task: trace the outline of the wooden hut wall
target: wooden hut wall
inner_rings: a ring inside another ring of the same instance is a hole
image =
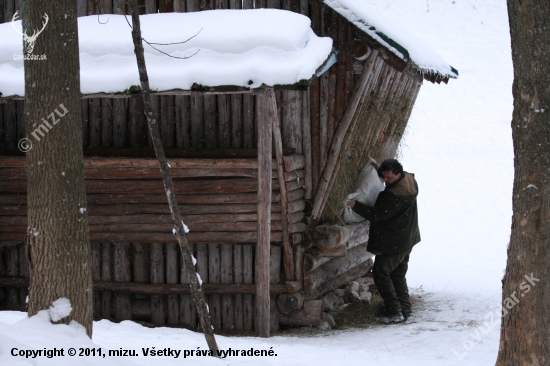
[[[305,186],[291,191],[296,224],[303,218],[304,200],[312,198],[328,158],[334,134],[350,102],[362,68],[348,51],[348,43],[356,38],[356,28],[318,0],[157,0],[141,1],[143,13],[197,11],[209,9],[270,7],[290,10],[310,16],[316,35],[331,37],[339,54],[337,63],[318,79],[314,79],[307,91],[289,90],[276,92],[282,130],[283,146],[305,156],[305,167],[296,182],[305,181]],[[93,248],[96,317],[122,320],[130,317],[159,324],[185,324],[195,327],[196,321],[190,295],[183,294],[185,281],[174,245],[157,239],[141,244],[132,239],[127,242],[93,243]],[[250,94],[207,95],[195,93],[191,95],[155,96],[163,142],[167,148],[209,148],[256,149],[256,97]],[[394,155],[422,81],[411,72],[397,71],[388,62],[387,57],[381,52],[376,61],[380,66],[379,73],[369,86],[368,96],[360,106],[359,123],[354,124],[356,140],[346,142],[356,149],[358,170],[368,154],[378,158]],[[193,245],[198,270],[205,283],[215,328],[253,330],[254,246],[249,244],[229,245],[204,241]],[[94,98],[82,100],[84,146],[91,148],[141,148],[150,146],[141,98]],[[29,276],[22,247],[11,241],[4,241],[1,245],[0,273],[12,286],[0,291],[0,303],[5,308],[23,307],[26,294],[23,278]],[[23,118],[24,100],[10,100],[0,106],[0,154],[17,154],[17,142],[24,137]],[[79,0],[79,15],[106,13],[123,13],[129,10],[117,5],[123,2],[102,0]],[[281,270],[281,247],[272,244],[272,264],[273,292],[283,292]],[[294,234],[293,242],[296,246],[296,280],[300,281],[309,275],[302,271],[304,254],[300,234]],[[14,0],[0,0],[4,20],[9,22],[18,5]],[[339,194],[329,194],[326,207],[336,207]],[[129,281],[133,287],[131,294],[115,285]],[[0,201],[0,220],[3,210],[18,210],[24,215],[22,208],[9,207]],[[242,293],[236,294],[233,287],[219,284],[241,283]],[[25,199],[19,194],[6,199]],[[367,267],[366,262],[361,264],[363,270]]]
[[[106,158],[97,162],[85,160],[93,260],[93,275],[95,290],[94,311],[96,318],[145,320],[159,326],[166,323],[196,326],[196,318],[190,296],[180,292],[188,290],[179,257],[179,250],[174,243],[169,243],[171,226],[158,169],[148,169],[155,164],[128,158],[128,165]],[[202,278],[216,329],[232,329],[250,331],[254,329],[254,240],[256,236],[256,192],[256,173],[251,168],[205,169],[201,174],[174,166],[172,170],[176,184],[188,185],[189,194],[178,194],[185,220],[193,230],[189,237],[197,262],[197,269]],[[256,148],[255,126],[259,119],[257,97],[250,94],[207,95],[196,93],[190,95],[154,96],[164,145],[171,148],[222,149],[234,150]],[[22,255],[26,224],[26,176],[23,158],[14,156],[9,164],[0,168],[0,242],[2,256],[0,285],[12,284],[4,290],[0,289],[0,307],[11,309],[24,309],[28,276],[26,256]],[[84,145],[90,149],[131,154],[132,149],[150,146],[141,98],[93,98],[82,100]],[[302,117],[309,114],[303,108],[306,91],[277,91],[284,148],[303,151]],[[299,242],[305,225],[300,222],[303,217],[305,173],[303,159],[285,170],[285,178],[289,201],[288,220],[293,241]],[[17,141],[25,135],[23,119],[24,100],[10,100],[0,106],[0,141],[4,143],[4,155],[18,154]],[[287,291],[283,284],[281,220],[285,218],[279,205],[278,178],[274,171],[273,187],[271,267],[272,291]],[[211,172],[209,179],[242,179],[243,190],[234,185],[225,193],[223,185],[187,178]]]
[[[324,169],[333,135],[351,99],[358,76],[354,74],[354,60],[349,51],[349,43],[357,38],[356,28],[343,17],[318,0],[141,0],[143,13],[172,12],[190,12],[213,9],[235,9],[274,8],[292,11],[309,16],[312,20],[312,28],[318,36],[331,37],[334,42],[334,48],[339,51],[337,63],[318,79],[314,79],[303,102],[310,111],[304,115],[302,137],[303,152],[307,155],[307,178],[306,199],[313,197],[320,175]],[[86,15],[129,12],[126,5],[117,0],[78,0],[78,15]],[[170,142],[176,147],[199,145],[204,131],[193,135],[194,141],[180,133],[178,142]],[[9,22],[17,6],[15,0],[0,0],[0,4],[4,2],[4,20]],[[97,125],[90,135],[89,146],[101,146]],[[105,113],[98,111],[102,103],[96,100],[89,114]],[[144,141],[131,140],[129,146],[145,146]],[[243,143],[250,145],[250,136],[242,135]],[[293,140],[285,139],[283,143],[290,147],[294,144]],[[146,131],[146,126],[142,123],[138,127]],[[250,129],[243,128],[243,133],[252,132]],[[107,130],[106,140],[110,140],[110,135]],[[278,93],[278,102],[283,102]],[[298,153],[302,146],[297,146]],[[138,100],[130,101],[139,104]],[[299,139],[299,131],[295,131]],[[248,120],[242,120],[245,125]],[[191,126],[184,126],[189,130]]]

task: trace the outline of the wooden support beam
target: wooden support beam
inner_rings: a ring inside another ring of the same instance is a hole
[[[272,123],[274,141],[276,154],[277,168],[280,190],[282,198],[280,202],[281,208],[284,216],[288,212],[287,207],[287,184],[298,189],[297,184],[285,183],[284,178],[284,162],[281,133],[281,129],[277,112],[277,106],[275,94],[273,89],[269,88],[266,92],[266,96],[269,110],[268,114],[271,119]],[[290,242],[288,223],[287,220],[282,220],[283,244],[283,257],[285,277],[285,281],[292,281],[294,278],[294,267],[292,246]],[[292,182],[298,182],[297,180]]]
[[[117,282],[103,282],[99,281],[93,283],[93,291],[100,291],[127,292],[133,293],[150,294],[162,295],[165,294],[191,294],[190,284],[153,284],[139,283]],[[248,294],[252,295],[256,294],[256,285],[252,284],[221,284],[203,283],[203,291],[208,294]],[[0,287],[27,287],[31,284],[29,278],[13,277],[0,277]],[[271,285],[269,291],[273,294],[280,294],[288,292],[286,285]]]
[[[314,206],[311,215],[312,219],[318,220],[321,217],[328,194],[330,182],[333,180],[333,175],[343,142],[349,127],[356,113],[359,104],[370,79],[375,66],[378,52],[374,49],[367,61],[367,66],[364,70],[344,115],[333,137],[328,159],[320,177],[314,198]]]
[[[211,179],[183,180],[174,181],[174,188],[179,194],[210,193],[243,193],[256,192],[258,188],[255,179],[247,178],[229,178],[223,180],[223,182]],[[158,194],[162,194],[164,190],[160,180],[85,180],[87,194],[129,193]],[[11,181],[0,181],[0,191],[4,192],[19,193],[27,192],[27,180],[13,180]],[[270,178],[270,186],[272,185],[274,190],[279,190],[279,185],[278,180],[272,183]]]
[[[258,169],[258,163],[256,159],[246,158],[168,158],[171,169]],[[99,168],[136,168],[159,169],[155,164],[159,161],[146,157],[84,157],[84,169]],[[26,162],[25,157],[17,156],[0,156],[0,168],[22,168],[26,167]],[[297,167],[291,170],[300,169],[299,163],[301,155],[292,155],[287,158],[292,167]],[[276,169],[275,160],[273,169]]]
[[[257,121],[258,141],[258,216],[257,235],[256,260],[256,269],[255,273],[257,290],[256,295],[256,329],[260,337],[270,337],[270,296],[269,292],[270,280],[269,266],[270,252],[270,236],[272,180],[272,163],[271,159],[272,141],[272,123],[271,108],[269,108],[269,100],[265,91],[258,95],[259,103],[259,117]]]
[[[93,196],[88,196],[88,206],[87,211],[89,216],[100,216],[104,217],[117,216],[126,216],[130,215],[146,219],[146,215],[164,215],[169,213],[168,205],[145,203],[122,201],[131,203],[115,204],[92,204],[90,198]],[[249,215],[247,219],[242,219],[239,221],[256,221],[256,203],[251,203],[233,204],[231,203],[219,202],[224,204],[186,205],[179,206],[181,214],[186,216],[207,215],[218,215],[215,222],[232,221],[239,220],[238,215],[243,214],[253,214],[255,219],[251,220]],[[5,204],[0,202],[0,224],[19,225],[26,225],[26,221],[21,221],[27,214],[27,206],[24,204]],[[281,216],[277,216],[281,211],[279,203],[272,205],[272,220],[280,220]],[[1,196],[0,201],[4,198],[15,200],[14,196]],[[255,193],[253,202],[256,202],[257,195]],[[210,199],[206,196],[204,202]],[[97,217],[92,220],[102,220]],[[232,213],[237,216],[231,217]],[[107,197],[116,195],[106,195]],[[218,216],[220,215],[229,215],[227,216]]]
[[[123,232],[128,231],[151,232],[162,232],[171,231],[173,223],[170,222],[171,215],[154,215],[146,214],[143,215],[101,216],[89,216],[89,222],[90,228],[96,227],[93,231],[97,231],[103,227],[109,232]],[[237,214],[233,214],[189,215],[183,216],[186,223],[192,231],[254,231],[256,228],[257,218],[257,214],[255,213]],[[0,216],[0,225],[4,225],[16,228],[23,228],[23,232],[26,231],[27,217]],[[272,213],[272,230],[276,228],[281,229],[282,225],[280,222],[282,218],[281,213]],[[21,229],[14,229],[6,228],[5,231],[9,231],[20,232]],[[130,230],[125,230],[131,227],[127,225],[136,225]],[[235,225],[235,229],[231,229],[230,225]],[[212,227],[215,225],[220,225],[219,228]],[[144,225],[141,229],[137,225]],[[227,226],[227,230],[222,228]],[[203,230],[199,228],[209,228]],[[108,228],[112,225],[112,229]],[[299,215],[299,213],[293,215]]]
[[[122,233],[97,233],[95,232],[90,234],[90,241],[97,243],[149,243],[156,242],[169,243],[177,241],[172,232],[162,233],[136,233],[132,232]],[[190,232],[188,235],[188,241],[191,243],[210,243],[231,244],[254,243],[258,242],[256,230],[253,232]],[[21,241],[25,239],[26,232],[14,232],[6,231],[0,227],[0,241]],[[282,242],[282,232],[271,232],[270,239],[272,243]]]

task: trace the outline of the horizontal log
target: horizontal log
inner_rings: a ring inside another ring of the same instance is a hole
[[[162,179],[161,173],[158,168],[146,168],[136,167],[130,168],[126,167],[114,168],[110,167],[104,168],[94,168],[85,168],[85,179],[91,180],[104,179]],[[235,168],[192,168],[188,169],[172,168],[170,171],[172,178],[178,179],[181,178],[221,177],[244,177],[257,178],[257,169]],[[26,168],[0,168],[0,180],[23,180],[27,179]],[[272,177],[277,179],[277,174],[275,170]]]
[[[90,233],[90,242],[100,243],[172,243],[177,241],[172,233],[95,233]],[[187,238],[189,243],[208,243],[231,244],[248,243],[255,244],[257,241],[257,232],[193,232],[188,233]],[[25,233],[4,232],[0,227],[0,241],[25,241]],[[275,243],[282,242],[282,232],[271,232],[271,238],[270,242]]]
[[[355,246],[360,243],[367,243],[370,225],[369,222],[366,220],[358,223],[339,227],[335,226],[317,226],[314,231],[312,243],[321,249],[332,249],[344,245],[349,241],[353,241],[354,242],[348,249]]]
[[[95,224],[89,223],[89,233],[171,233],[173,228],[173,223],[152,223],[130,224],[126,223],[104,224]],[[257,229],[257,222],[206,222],[192,223],[184,218],[184,222],[189,228],[191,232],[251,232]],[[0,227],[0,234],[7,233],[20,233],[25,234],[27,230],[27,225],[12,225]],[[282,231],[282,221],[271,221],[271,230],[276,231]]]
[[[110,216],[89,216],[88,221],[90,225],[111,225],[118,224],[122,225],[129,224],[167,224],[172,225],[173,221],[171,215],[151,215],[146,214],[142,215]],[[257,222],[257,213],[249,213],[247,214],[215,214],[193,215],[184,215],[182,218],[187,225],[205,224],[212,223],[229,223],[236,224],[244,222]],[[27,217],[16,217],[4,216],[0,218],[0,225],[23,226],[27,225]],[[272,213],[271,219],[273,223],[281,221],[281,213]]]
[[[297,233],[306,231],[307,227],[305,223],[298,222],[298,223],[289,224],[288,227],[288,233]]]
[[[301,291],[303,287],[301,283],[297,281],[286,281],[285,284],[289,293],[293,293]]]
[[[198,194],[188,195],[179,193],[177,197],[178,201],[181,205],[190,204],[190,205],[217,204],[253,204],[256,208],[257,200],[257,193],[207,194],[202,195]],[[166,194],[160,194],[122,193],[120,194],[88,194],[87,199],[88,205],[108,205],[129,203],[134,204],[166,204]],[[26,194],[0,194],[0,205],[27,205],[27,199]],[[280,197],[279,194],[272,194],[272,202],[279,202]]]
[[[300,211],[295,213],[287,215],[287,222],[290,224],[301,222],[305,215],[306,214],[302,211]]]
[[[178,194],[213,193],[244,193],[257,191],[257,180],[246,178],[230,178],[226,179],[194,180],[174,180],[174,186]],[[136,193],[159,194],[164,193],[164,187],[161,180],[156,181],[148,180],[86,180],[86,194],[105,193]],[[27,180],[13,180],[11,181],[0,181],[0,192],[22,193],[27,191]],[[275,191],[279,189],[278,179],[272,182],[272,189]]]
[[[286,172],[290,172],[295,170],[302,169],[305,167],[306,160],[304,155],[296,154],[292,154],[294,155],[284,156],[283,159],[285,170]]]
[[[288,314],[292,311],[300,309],[304,305],[304,301],[305,297],[302,293],[285,294],[280,295],[277,302],[278,307],[280,311],[284,314]]]
[[[290,181],[285,183],[287,191],[291,191],[302,188],[305,186],[305,180],[303,179],[297,179],[299,180]]]
[[[279,320],[280,324],[303,326],[314,326],[319,327],[322,325],[324,316],[324,309],[323,302],[319,300],[304,301],[304,307],[301,309],[293,311],[286,315],[284,314],[279,314]]]
[[[319,298],[319,297],[344,285],[356,279],[364,276],[371,270],[373,266],[373,261],[371,257],[367,261],[360,264],[356,266],[336,277],[330,279],[326,281],[310,292],[306,294],[306,299],[310,300]]]
[[[336,277],[361,263],[366,261],[374,255],[368,252],[365,245],[361,245],[354,248],[349,251],[346,257],[341,257],[332,259],[328,262],[308,273],[304,275],[304,288],[307,294],[315,288],[330,279]]]
[[[300,233],[295,233],[293,234],[292,235],[292,241],[293,245],[297,245],[301,243],[302,241],[302,234]]]
[[[253,158],[217,158],[213,159],[201,158],[168,158],[168,163],[172,169],[188,169],[192,168],[205,169],[213,168],[222,169],[233,169],[237,168],[246,169],[258,169],[257,156]],[[157,158],[105,157],[84,157],[84,170],[92,168],[140,168],[159,169],[159,164]],[[26,162],[25,157],[15,156],[0,156],[0,168],[22,168],[26,167]],[[102,150],[107,148],[100,148]]]
[[[287,209],[289,214],[292,214],[304,210],[306,206],[306,201],[304,200],[295,200],[297,201],[288,202],[287,205]]]
[[[255,214],[257,208],[257,204],[230,205],[183,205],[179,206],[181,214],[185,217],[189,217],[194,216],[197,220],[197,215],[209,217],[215,222],[234,221],[252,221],[248,215]],[[96,216],[104,217],[115,216],[131,216],[154,214],[156,218],[159,215],[165,215],[169,213],[168,205],[154,204],[121,204],[117,205],[102,205],[88,206],[87,211],[91,221]],[[5,205],[0,207],[0,223],[16,225],[26,225],[26,221],[20,223],[20,217],[25,217],[27,214],[27,205]],[[272,215],[275,215],[276,220],[281,220],[280,211],[281,209],[279,203],[272,205]]]
[[[295,201],[300,200],[304,197],[305,193],[304,189],[300,188],[292,191],[287,192],[287,200],[289,203]]]
[[[306,174],[305,170],[294,170],[296,171],[286,172],[284,173],[285,179],[285,181],[291,181],[299,179],[305,179]]]
[[[258,152],[257,149],[229,148],[216,148],[212,149],[196,148],[166,148],[165,153],[167,158],[182,159],[257,159]],[[84,148],[84,157],[122,157],[145,158],[157,158],[154,149],[150,148],[128,148],[106,147],[98,147],[94,148]],[[282,151],[285,156],[294,154],[296,150],[293,148],[287,148]],[[273,150],[272,157],[275,158],[275,153]]]
[[[181,193],[177,195],[178,203],[182,205],[204,205],[219,204],[223,205],[232,204],[253,204],[256,208],[257,202],[257,193],[237,193],[205,194],[207,195],[197,194],[189,195]],[[87,199],[88,205],[118,204],[125,203],[166,203],[166,198],[165,194],[161,195],[137,194],[88,194]],[[272,202],[279,202],[280,198],[280,194],[272,194]],[[0,203],[3,197],[0,196]]]
[[[93,291],[103,291],[126,292],[146,294],[190,294],[190,284],[148,284],[134,283],[112,282],[93,282]],[[254,295],[256,292],[256,285],[252,284],[222,284],[202,283],[203,293],[210,294],[249,294]],[[29,278],[17,277],[0,277],[0,287],[28,287],[30,284]],[[270,294],[280,294],[288,292],[285,285],[270,285]]]
[[[345,257],[347,254],[347,246],[341,246],[327,251],[322,251],[316,247],[311,248],[305,253],[303,266],[304,272],[310,272],[324,264],[329,262],[332,258],[341,257]]]

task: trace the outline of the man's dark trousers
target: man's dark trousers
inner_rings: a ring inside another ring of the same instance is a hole
[[[405,276],[407,272],[409,259],[412,248],[405,251],[394,254],[376,255],[373,271],[373,279],[384,301],[384,307],[386,311],[397,312],[401,306],[402,313],[408,315],[411,313],[411,306],[407,284]]]

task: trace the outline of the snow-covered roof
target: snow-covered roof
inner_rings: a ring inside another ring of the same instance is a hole
[[[146,63],[152,90],[163,91],[176,89],[190,90],[193,84],[212,87],[226,85],[254,88],[263,85],[287,85],[310,79],[318,68],[326,61],[332,50],[332,39],[318,37],[312,32],[310,18],[293,12],[271,9],[256,9],[252,10],[218,10],[188,13],[168,13],[144,15],[140,16],[143,39],[153,43],[171,44],[153,46],[174,57],[193,56],[188,59],[171,58],[144,43]],[[130,27],[123,15],[101,15],[78,18],[79,34],[81,88],[83,94],[122,92],[131,86],[140,84]],[[24,79],[23,60],[14,60],[14,55],[21,55],[23,51],[22,36],[12,29],[11,23],[0,24],[0,92],[4,97],[24,94]],[[18,21],[14,24],[19,30],[22,22]],[[188,39],[187,43],[178,43]]]
[[[400,58],[406,61],[411,61],[422,71],[428,73],[437,73],[444,77],[453,78],[458,78],[458,71],[451,66],[435,51],[430,47],[397,24],[383,16],[365,0],[321,0],[327,5],[343,16],[349,21]]]

